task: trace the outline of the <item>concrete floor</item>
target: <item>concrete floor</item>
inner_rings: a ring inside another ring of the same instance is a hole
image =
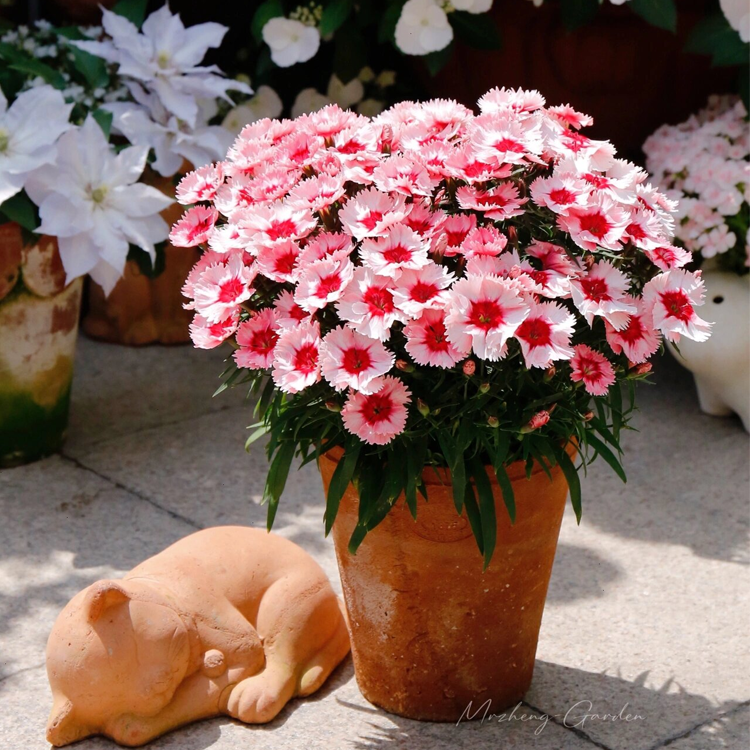
[[[626,439],[628,484],[623,486],[605,464],[595,465],[584,480],[584,517],[581,528],[566,514],[547,604],[532,689],[512,720],[454,725],[420,723],[385,714],[362,699],[348,658],[316,696],[291,703],[269,726],[247,727],[224,718],[196,724],[159,739],[151,747],[183,750],[258,748],[453,750],[457,748],[503,748],[647,750],[707,750],[750,747],[750,638],[748,515],[749,485],[748,438],[737,419],[715,419],[699,413],[690,376],[669,359],[658,365],[658,386],[641,388],[641,412]],[[44,667],[44,645],[55,616],[73,594],[98,578],[117,576],[180,537],[202,527],[230,523],[264,526],[265,510],[259,504],[267,464],[260,444],[245,455],[242,434],[252,418],[239,390],[212,399],[223,355],[184,348],[127,349],[81,340],[79,347],[70,434],[63,455],[0,473],[0,743],[2,750],[45,749],[44,728],[50,700]],[[278,513],[276,530],[310,550],[339,588],[332,546],[322,534],[323,495],[314,466],[291,476]],[[613,721],[594,717],[580,724],[581,713],[620,714],[639,718]],[[97,737],[80,743],[80,750],[111,748],[110,742]]]

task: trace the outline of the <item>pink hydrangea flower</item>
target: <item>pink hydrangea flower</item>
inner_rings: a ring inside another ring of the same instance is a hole
[[[511,337],[528,314],[528,306],[519,295],[509,280],[490,276],[471,276],[457,280],[453,286],[447,309],[446,323],[448,338],[458,351],[467,354],[472,351],[481,359],[497,360],[505,356],[507,340]]]
[[[274,349],[279,338],[276,326],[276,313],[272,308],[266,308],[239,324],[236,337],[239,348],[235,351],[233,356],[238,367],[252,369],[266,369],[271,367],[274,357]]]
[[[319,358],[320,338],[320,331],[317,323],[306,322],[300,324],[296,327],[282,330],[279,334],[278,340],[273,351],[273,361],[272,378],[277,387],[287,393],[298,393],[321,379]]]
[[[448,340],[444,309],[423,309],[420,318],[411,321],[405,326],[404,331],[407,341],[405,346],[406,350],[417,364],[447,368],[452,367],[465,356]]]
[[[390,442],[404,430],[408,414],[406,406],[411,400],[411,393],[397,377],[385,376],[382,380],[380,391],[372,394],[366,394],[359,392],[351,392],[342,411],[343,423],[347,430],[369,444],[384,445]]]
[[[573,351],[569,344],[575,325],[575,318],[564,307],[552,302],[530,303],[529,313],[516,330],[514,336],[520,343],[526,367],[546,368],[555,360],[571,359]]]
[[[604,355],[583,344],[578,344],[574,350],[574,355],[571,361],[571,380],[575,382],[582,381],[587,392],[596,396],[606,395],[608,389],[615,381],[615,375],[613,367]]]
[[[331,331],[324,337],[321,347],[321,365],[323,376],[336,390],[344,390],[348,386],[364,393],[374,393],[382,387],[382,377],[393,367],[395,356],[381,342],[360,334],[345,326],[339,326]]]

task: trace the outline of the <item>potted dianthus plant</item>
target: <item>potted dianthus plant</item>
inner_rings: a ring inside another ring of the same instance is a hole
[[[708,315],[716,325],[711,341],[701,347],[690,341],[672,347],[678,361],[693,372],[701,409],[708,414],[723,416],[735,413],[740,417],[746,430],[750,431],[750,264],[750,135],[746,106],[735,97],[713,96],[705,108],[680,125],[663,125],[644,144],[648,168],[657,183],[671,197],[680,201],[674,233],[686,263],[694,252],[693,264],[702,268],[707,291]]]
[[[582,515],[579,470],[599,455],[624,479],[618,438],[632,411],[635,382],[645,377],[662,339],[704,338],[709,327],[693,309],[704,301],[701,275],[680,268],[687,253],[671,245],[674,204],[647,182],[644,170],[617,158],[610,142],[589,139],[581,130],[591,119],[568,106],[547,107],[537,91],[493,89],[480,99],[478,115],[450,100],[400,103],[372,119],[331,106],[292,121],[263,120],[244,128],[224,161],[187,175],[178,188],[178,200],[191,206],[172,232],[173,241],[207,248],[184,286],[195,316],[191,331],[196,347],[212,348],[228,340],[234,348],[225,385],[244,383],[257,398],[258,423],[248,442],[267,435],[270,467],[264,494],[270,528],[294,457],[319,464],[326,492],[325,531],[332,529],[348,613],[356,678],[365,697],[388,711],[423,720],[458,720],[469,701],[491,700],[494,710],[517,702],[529,686],[546,593],[568,489],[576,516]]]

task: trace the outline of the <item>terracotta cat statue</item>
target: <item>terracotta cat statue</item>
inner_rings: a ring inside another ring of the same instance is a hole
[[[318,689],[350,650],[343,607],[320,566],[296,544],[261,529],[241,527],[214,527],[192,534],[134,568],[123,579],[98,581],[74,597],[58,617],[47,644],[47,670],[54,700],[46,737],[54,746],[63,746],[93,734],[104,734],[122,745],[137,747],[183,724],[223,713],[246,723],[262,723],[273,719],[292,697],[309,695]]]

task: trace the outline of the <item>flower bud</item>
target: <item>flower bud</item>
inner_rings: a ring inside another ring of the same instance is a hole
[[[400,371],[409,373],[414,372],[415,368],[412,364],[405,360],[401,359],[397,359],[395,365]]]
[[[556,368],[552,364],[545,372],[543,379],[544,379],[544,382],[548,382],[552,380],[556,374]]]
[[[507,227],[506,231],[509,240],[511,244],[515,244],[518,238],[517,235],[517,231],[515,227],[511,225]]]
[[[332,412],[341,412],[342,406],[335,401],[330,400],[325,402],[325,405],[328,410]]]
[[[490,416],[489,418],[488,416],[487,424],[492,428],[498,428],[499,426],[499,422],[498,418],[494,416]]]
[[[480,394],[486,394],[490,389],[490,384],[486,382],[480,385],[478,389]]]
[[[587,422],[594,418],[594,412],[590,410],[581,415],[583,416],[583,422]]]
[[[469,359],[464,362],[463,367],[463,373],[468,377],[472,376],[476,371],[476,364],[474,360]]]
[[[549,412],[545,410],[541,410],[532,416],[528,423],[520,430],[521,434],[525,434],[539,429],[549,422],[550,418]]]
[[[417,408],[420,414],[425,417],[429,415],[430,409],[428,405],[419,397],[417,400]]]
[[[629,375],[634,376],[639,376],[644,375],[650,372],[653,368],[652,364],[648,362],[644,362],[636,365],[633,365],[629,371]]]

